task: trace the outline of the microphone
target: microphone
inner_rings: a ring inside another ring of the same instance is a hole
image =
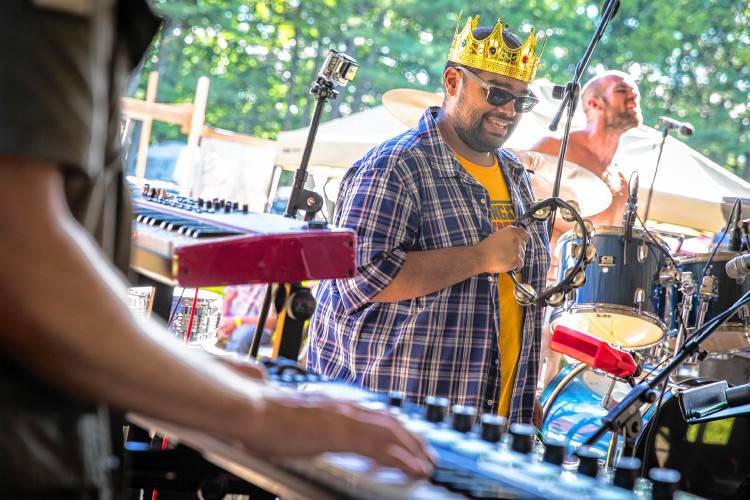
[[[590,335],[558,324],[554,329],[550,342],[550,349],[565,354],[577,360],[620,378],[627,378],[638,374],[640,370],[631,354],[613,347],[606,342]]]
[[[750,272],[750,254],[745,254],[743,255],[739,255],[731,259],[725,265],[726,274],[731,278],[738,280],[744,279]]]
[[[684,414],[689,424],[694,419],[704,422],[727,416],[726,412],[721,411],[736,407],[736,410],[729,410],[732,416],[750,414],[750,383],[730,388],[727,381],[719,381],[686,390],[680,393],[680,397]]]
[[[743,405],[750,403],[750,384],[746,384],[734,387],[726,389],[725,392],[726,399],[729,407],[733,407]]]
[[[681,122],[665,116],[660,116],[659,121],[665,125],[666,129],[676,129],[680,135],[687,136],[691,136],[694,134],[695,130],[694,126],[688,122]]]
[[[637,212],[639,181],[639,177],[637,173],[636,174],[629,191],[628,197],[623,215],[623,225],[625,232],[625,238],[630,239],[632,235],[632,228],[635,221],[635,216]]]

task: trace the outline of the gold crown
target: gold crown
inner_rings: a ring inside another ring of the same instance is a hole
[[[491,72],[520,80],[526,82],[532,81],[540,63],[541,55],[536,55],[537,36],[533,27],[527,38],[520,47],[513,49],[507,46],[503,38],[503,31],[508,29],[500,17],[490,36],[478,41],[472,33],[478,27],[479,15],[468,19],[462,31],[457,31],[461,21],[460,14],[448,57],[449,61],[474,68]]]

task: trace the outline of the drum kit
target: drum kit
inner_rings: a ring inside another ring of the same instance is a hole
[[[550,321],[552,329],[559,325],[582,332],[637,355],[645,371],[657,368],[670,358],[692,333],[730,307],[750,289],[750,281],[739,281],[727,275],[725,264],[740,253],[726,251],[688,256],[672,255],[666,243],[645,228],[632,228],[629,239],[623,227],[596,227],[590,237],[597,254],[594,262],[586,268],[586,283],[568,297],[565,303],[551,312]],[[719,378],[735,385],[748,383],[750,363],[745,353],[750,347],[750,315],[743,307],[701,345],[702,352],[685,362],[665,386],[659,402],[640,406],[641,422],[633,452],[643,461],[645,470],[655,466],[679,470],[686,483],[682,488],[692,492],[712,496],[722,487],[727,492],[735,492],[750,472],[750,449],[745,445],[750,434],[750,414],[692,425],[686,422],[677,396],[683,391]],[[570,364],[563,369],[544,391],[541,398],[544,414],[542,434],[569,441],[571,450],[583,445],[601,425],[603,416],[630,391],[633,384],[582,364]],[[576,236],[567,232],[559,241],[559,272],[563,274],[576,249]],[[607,434],[592,446],[603,458],[623,444],[621,437]]]

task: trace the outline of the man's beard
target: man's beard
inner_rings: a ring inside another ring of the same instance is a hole
[[[618,112],[613,110],[606,98],[601,98],[604,100],[605,108],[605,119],[604,124],[606,128],[614,129],[624,132],[630,129],[637,127],[641,124],[642,119],[639,111],[631,112],[629,108],[623,111]]]
[[[454,121],[454,129],[458,137],[468,146],[474,151],[484,153],[494,151],[500,147],[508,140],[515,128],[520,117],[512,118],[495,111],[478,116],[467,105],[463,95],[459,97],[457,105],[458,110],[466,110],[458,116],[459,120]],[[484,117],[495,117],[509,122],[505,135],[501,136],[488,133],[483,127]]]

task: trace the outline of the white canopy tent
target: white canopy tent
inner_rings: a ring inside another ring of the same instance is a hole
[[[378,106],[348,116],[321,123],[318,129],[309,165],[323,167],[348,168],[376,145],[408,129],[401,123],[383,106]],[[308,128],[280,132],[277,141],[277,149],[276,164],[285,168],[299,168],[308,134]]]
[[[750,184],[727,171],[675,138],[668,137],[655,183],[649,216],[651,220],[708,231],[716,231],[726,222],[720,209],[723,197],[750,198]],[[387,139],[404,131],[407,127],[398,120],[383,105],[321,124],[318,131],[309,165],[346,169],[373,147]],[[627,179],[632,172],[638,172],[640,178],[639,203],[640,213],[644,211],[649,187],[652,180],[662,132],[644,125],[625,134],[614,162]],[[560,102],[552,98],[552,84],[545,80],[537,80],[531,86],[540,99],[540,103],[531,114],[525,115],[506,146],[518,149],[527,149],[543,136],[551,134],[548,125]],[[295,168],[299,165],[307,137],[307,128],[281,133],[277,141],[277,154],[275,163],[286,168]],[[416,123],[423,111],[416,106],[407,113],[399,112],[401,120],[406,115],[410,116],[407,122]],[[585,117],[579,107],[573,121],[573,129],[585,127]],[[443,97],[435,93],[434,105],[439,105]],[[558,137],[564,129],[564,119],[557,132]],[[647,98],[642,106],[649,106]]]

